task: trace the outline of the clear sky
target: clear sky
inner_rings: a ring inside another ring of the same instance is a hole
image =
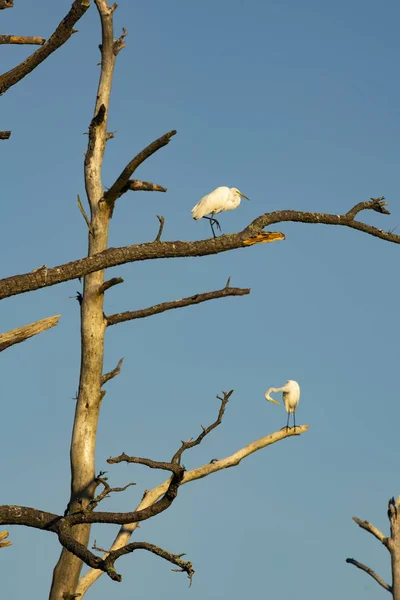
[[[120,376],[108,384],[99,427],[97,469],[107,469],[105,458],[122,452],[167,461],[180,443],[216,417],[219,390],[235,389],[222,426],[183,460],[188,469],[227,455],[248,443],[285,425],[285,409],[264,401],[265,389],[295,378],[303,390],[296,420],[312,425],[308,433],[257,453],[235,468],[182,488],[173,508],[142,526],[134,539],[154,542],[193,561],[196,574],[190,591],[185,576],[170,572],[170,565],[145,553],[124,558],[117,564],[124,581],[117,585],[104,576],[86,596],[98,600],[149,597],[238,600],[250,595],[303,600],[335,600],[339,597],[374,599],[384,593],[372,579],[344,562],[353,556],[389,579],[389,556],[374,539],[351,522],[352,515],[368,519],[387,533],[386,500],[399,494],[398,435],[400,408],[396,382],[399,362],[399,247],[351,230],[317,225],[283,224],[272,229],[286,233],[286,241],[204,258],[138,263],[112,269],[108,276],[123,276],[126,282],[106,294],[106,312],[111,314],[222,287],[230,275],[233,285],[253,288],[250,296],[216,301],[113,327],[106,334],[105,371],[112,369],[120,357],[126,357]],[[128,29],[127,48],[118,56],[108,128],[117,135],[108,145],[104,167],[104,185],[109,187],[129,159],[151,141],[174,127],[179,134],[137,172],[137,177],[166,186],[168,194],[128,194],[119,200],[111,225],[110,246],[152,241],[158,229],[157,213],[165,216],[164,240],[202,239],[210,235],[208,223],[192,221],[190,210],[201,197],[219,185],[236,186],[252,199],[220,219],[225,233],[239,230],[265,211],[293,209],[339,213],[372,196],[386,195],[392,215],[362,214],[362,218],[384,230],[400,226],[399,187],[399,7],[397,1],[235,0],[121,2],[115,17],[118,33],[123,25]],[[10,141],[1,143],[2,199],[1,233],[2,277],[27,272],[45,263],[50,267],[86,255],[86,227],[76,203],[76,193],[83,195],[83,159],[99,71],[99,21],[92,7],[78,25],[79,33],[34,72],[3,96],[0,129],[13,129]],[[61,312],[59,327],[2,353],[1,502],[26,505],[62,513],[69,494],[69,445],[80,356],[78,306],[71,297],[81,287],[75,281],[1,302],[1,332]],[[11,529],[12,547],[1,552],[1,582],[9,600],[46,597],[59,548],[55,536],[22,528]],[[70,7],[67,2],[16,0],[14,9],[1,12],[3,33],[48,36]],[[136,480],[137,486],[103,504],[104,509],[133,509],[146,489],[165,478],[140,466],[122,465],[107,468],[113,486]],[[32,50],[26,47],[1,46],[1,71],[11,68]],[[105,548],[112,542],[114,526],[94,527],[92,539]]]

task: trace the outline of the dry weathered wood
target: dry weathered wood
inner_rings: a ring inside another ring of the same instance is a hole
[[[0,532],[0,548],[7,547],[12,545],[11,541],[6,539],[8,537],[9,533],[8,531],[2,531],[4,532]]]
[[[391,559],[392,585],[387,583],[370,568],[363,564],[353,558],[346,559],[346,562],[355,566],[365,572],[378,582],[383,588],[392,593],[393,600],[400,600],[400,506],[400,496],[396,499],[393,497],[389,500],[387,513],[390,525],[390,536],[386,537],[383,533],[368,521],[359,519],[357,517],[353,517],[354,522],[360,527],[370,533],[384,545],[390,553]]]
[[[8,35],[0,34],[0,44],[5,44],[28,45],[42,45],[45,43],[46,39],[42,37],[32,36],[24,36]]]
[[[384,581],[378,574],[367,566],[352,558],[347,558],[345,563],[351,564],[355,566],[359,569],[365,572],[371,576],[374,579],[386,590],[390,592],[392,591],[392,590],[391,586]]]
[[[14,6],[14,0],[0,0],[0,10],[11,8]]]
[[[109,326],[136,319],[144,318],[158,314],[166,311],[189,306],[215,299],[228,297],[229,296],[241,296],[249,294],[251,290],[248,288],[236,288],[226,287],[222,289],[210,292],[202,293],[181,299],[155,305],[147,308],[134,311],[128,311],[121,313],[111,315],[106,318],[108,327]]]
[[[70,453],[71,461],[71,494],[69,506],[72,513],[88,506],[93,499],[96,490],[95,477],[95,456],[97,429],[101,403],[104,393],[101,389],[106,322],[103,314],[104,294],[99,292],[104,283],[104,270],[97,270],[85,275],[83,297],[81,308],[81,364],[79,388],[74,421]],[[101,177],[102,164],[107,138],[107,126],[110,94],[117,51],[123,43],[123,38],[117,49],[114,42],[113,27],[113,15],[116,5],[110,7],[106,0],[95,0],[101,23],[102,31],[100,75],[93,117],[89,127],[88,145],[84,163],[85,187],[91,214],[88,239],[88,260],[101,253],[107,248],[109,222],[112,214],[109,205],[101,200],[104,188]],[[75,527],[73,542],[68,541],[69,546],[60,539],[64,547],[54,571],[49,600],[63,600],[65,593],[74,594],[82,567],[82,559],[89,565],[90,553],[87,549],[90,533],[90,522],[86,520],[86,524]],[[71,548],[78,548],[79,552],[71,553]]]
[[[286,428],[266,436],[250,443],[231,455],[221,459],[207,463],[202,466],[192,470],[186,471],[182,480],[181,485],[209,476],[222,470],[236,466],[243,460],[252,454],[262,449],[291,436],[304,433],[309,429],[309,425],[304,425],[300,426],[296,426],[296,432],[292,429],[286,430]],[[141,501],[135,511],[141,511],[153,505],[162,498],[168,488],[170,479],[150,490],[146,491]],[[138,522],[126,524],[121,528],[110,549],[113,551],[125,547],[128,543],[131,536],[138,526]],[[76,589],[76,593],[80,593],[83,596],[95,581],[102,575],[102,571],[97,569],[92,569],[82,576]]]
[[[167,192],[167,188],[163,187],[160,185],[156,184],[146,181],[140,181],[135,179],[133,180],[129,180],[127,186],[127,190],[136,191],[142,191],[163,192]]]
[[[73,28],[77,21],[80,19],[90,6],[90,0],[75,0],[72,5],[70,10],[55,31],[43,45],[25,60],[17,66],[0,76],[0,94],[4,93],[11,87],[17,83],[36,68],[42,62],[51,54],[66,42],[74,32]]]
[[[34,323],[17,328],[5,333],[0,334],[0,352],[13,345],[24,341],[29,338],[57,325],[60,315],[56,315],[51,317],[45,318]]]

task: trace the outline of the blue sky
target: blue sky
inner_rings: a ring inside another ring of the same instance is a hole
[[[121,585],[102,577],[86,598],[123,600],[132,596],[237,599],[249,594],[315,600],[355,596],[371,600],[381,594],[375,581],[344,563],[346,556],[358,558],[389,580],[389,557],[374,539],[351,522],[352,515],[368,519],[387,533],[387,498],[399,494],[397,427],[400,416],[396,382],[399,360],[398,247],[351,230],[286,223],[272,229],[286,233],[286,241],[204,258],[137,263],[110,270],[109,276],[123,276],[126,283],[107,292],[106,311],[111,314],[222,287],[230,275],[233,285],[253,288],[250,296],[221,300],[110,328],[106,337],[105,371],[113,368],[122,355],[125,359],[121,375],[108,384],[99,427],[97,469],[106,469],[105,458],[122,452],[166,461],[182,439],[198,434],[200,424],[213,421],[219,404],[214,397],[222,389],[235,389],[222,426],[183,460],[189,469],[229,453],[285,424],[284,408],[264,402],[265,389],[295,378],[303,389],[296,421],[312,425],[307,435],[286,440],[250,457],[238,467],[183,487],[172,509],[143,525],[135,539],[156,543],[193,561],[196,573],[192,588],[163,561],[143,553],[120,560]],[[115,17],[116,26],[128,28],[127,46],[118,58],[113,88],[109,129],[118,132],[107,148],[103,173],[104,186],[110,186],[128,160],[153,139],[176,127],[179,135],[140,168],[136,177],[165,185],[168,194],[129,194],[119,200],[111,225],[110,246],[154,240],[158,226],[157,213],[165,216],[164,240],[208,238],[208,223],[192,221],[190,211],[199,198],[221,184],[240,188],[252,200],[220,218],[224,232],[238,231],[264,211],[292,209],[339,213],[372,196],[386,195],[392,215],[361,214],[365,221],[387,230],[400,225],[398,169],[399,156],[398,3],[351,0],[323,3],[312,0],[155,2],[121,2]],[[85,256],[86,227],[76,204],[76,193],[83,195],[83,159],[99,71],[99,22],[93,7],[78,25],[79,33],[34,72],[2,97],[1,129],[12,129],[12,139],[2,143],[1,277],[29,271],[43,264],[55,265]],[[2,503],[23,504],[61,513],[67,504],[69,485],[69,444],[80,358],[78,304],[71,298],[81,286],[76,281],[2,301],[0,316],[1,332],[61,312],[60,326],[2,353]],[[59,548],[55,536],[20,528],[11,531],[13,546],[2,552],[1,576],[11,600],[27,596],[46,597]],[[69,3],[19,1],[2,15],[3,33],[48,36],[68,10]],[[107,469],[112,485],[138,482],[123,495],[104,502],[103,509],[133,509],[144,491],[165,478],[142,467],[119,465]],[[1,46],[2,72],[24,59],[30,48]],[[102,548],[112,543],[114,527],[94,528],[92,537]]]

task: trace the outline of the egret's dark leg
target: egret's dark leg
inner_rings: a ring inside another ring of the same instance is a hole
[[[288,412],[287,423],[286,428],[288,431],[289,427],[289,422],[290,416],[290,412]]]
[[[293,411],[293,415],[294,427],[294,431],[296,430],[295,415],[295,411]]]
[[[220,231],[222,231],[221,227],[219,223],[213,216],[209,217],[208,216],[204,216],[202,217],[208,220],[209,220],[213,235],[214,238],[216,238],[215,232],[213,226],[215,224],[219,230]]]

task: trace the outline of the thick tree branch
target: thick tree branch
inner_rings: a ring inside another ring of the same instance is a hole
[[[301,426],[296,426],[296,432],[292,429],[286,430],[286,428],[266,436],[250,443],[228,457],[208,463],[198,468],[185,472],[182,481],[180,485],[206,477],[223,469],[229,468],[238,465],[243,459],[259,450],[282,440],[288,437],[304,433],[308,430],[309,425],[303,425]],[[146,509],[154,505],[166,492],[171,480],[167,480],[151,490],[145,492],[142,500],[136,509],[137,514]],[[132,534],[138,526],[138,522],[132,522],[123,526],[120,530],[110,549],[112,551],[126,546]],[[82,576],[75,592],[84,595],[91,585],[101,576],[102,572],[96,569],[92,569]]]
[[[80,19],[90,6],[90,0],[75,0],[72,5],[70,10],[46,43],[19,65],[0,76],[0,94],[4,93],[11,87],[17,83],[36,68],[42,62],[51,54],[66,42],[74,32],[73,28],[77,21]]]
[[[359,204],[346,214],[342,215],[336,215],[324,213],[315,213],[284,210],[265,214],[257,218],[241,232],[222,236],[212,239],[185,242],[181,241],[165,242],[158,241],[118,248],[110,248],[92,256],[51,268],[46,270],[46,277],[40,273],[29,273],[15,276],[0,280],[0,299],[54,285],[92,273],[105,268],[109,268],[122,264],[145,260],[151,260],[163,258],[178,258],[211,255],[239,248],[246,247],[247,241],[260,233],[263,228],[270,225],[283,222],[292,222],[337,225],[351,228],[392,243],[400,244],[400,236],[354,220],[349,213],[357,208],[357,213],[361,210],[376,210],[377,201],[367,201]],[[272,242],[275,239],[282,239],[282,234],[270,233]]]
[[[47,39],[41,37],[33,36],[24,36],[8,35],[0,34],[0,44],[6,44],[29,45],[43,45]]]
[[[11,135],[11,131],[0,131],[0,140],[5,140],[9,139]]]
[[[145,148],[131,160],[108,191],[104,194],[104,199],[111,207],[118,198],[130,188],[130,178],[136,169],[148,158],[158,150],[169,143],[171,137],[175,135],[176,131],[172,130],[159,138],[150,144]]]
[[[378,529],[369,522],[365,520],[363,521],[357,518],[358,517],[353,517],[353,521],[363,529],[369,532],[370,533],[380,541],[383,545],[389,549],[388,542],[388,538]]]
[[[57,325],[60,315],[54,315],[56,316],[49,317],[33,323],[10,331],[2,334],[0,334],[0,352],[13,345],[24,341],[29,338]]]
[[[222,289],[210,292],[193,295],[193,296],[173,301],[161,303],[147,308],[134,311],[129,311],[108,316],[107,319],[107,326],[109,326],[131,320],[143,318],[151,316],[170,310],[197,304],[211,300],[231,296],[242,296],[250,293],[250,288],[240,288],[226,287]]]
[[[391,586],[384,581],[380,576],[367,566],[352,558],[348,558],[347,557],[346,562],[355,566],[368,574],[374,579],[386,590],[390,592],[392,592],[392,590]]]
[[[0,0],[0,10],[6,9],[8,8],[12,8],[14,4],[14,0]]]

